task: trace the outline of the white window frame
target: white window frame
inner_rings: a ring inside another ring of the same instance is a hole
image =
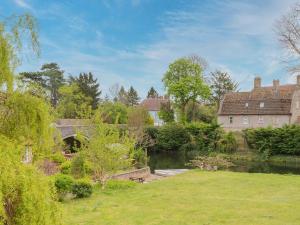
[[[244,116],[243,119],[243,123],[244,125],[248,125],[249,124],[249,120],[248,116]]]
[[[296,109],[299,109],[300,105],[299,106],[299,101],[296,101]]]
[[[249,103],[247,101],[245,104],[246,109],[247,108],[249,107]]]
[[[264,102],[260,102],[260,108],[264,108]]]

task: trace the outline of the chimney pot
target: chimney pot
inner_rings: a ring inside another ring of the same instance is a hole
[[[254,89],[261,88],[261,78],[259,77],[255,77],[254,82]]]

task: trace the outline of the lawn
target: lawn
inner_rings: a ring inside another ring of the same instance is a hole
[[[223,172],[211,172],[191,171],[184,174],[156,181],[146,184],[140,184],[132,188],[124,190],[107,190],[104,192],[97,190],[89,199],[75,200],[69,202],[63,203],[64,215],[67,224],[77,225],[81,224],[88,225],[141,225],[145,224],[158,225],[227,225],[296,225],[300,225],[300,176],[292,175],[258,174]]]

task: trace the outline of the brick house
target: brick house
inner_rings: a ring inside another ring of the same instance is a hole
[[[286,124],[300,123],[300,75],[297,75],[297,84],[292,84],[280,85],[279,80],[273,80],[273,86],[261,86],[261,78],[257,76],[254,80],[254,86],[252,90],[248,92],[231,92],[226,94],[221,102],[218,113],[218,121],[225,130],[242,130],[248,128],[254,128],[271,126],[274,127],[281,127]]]
[[[168,97],[164,96],[159,96],[161,97],[151,98],[147,98],[143,100],[140,104],[142,107],[146,108],[150,115],[154,121],[154,125],[156,126],[160,126],[163,125],[164,122],[159,118],[158,113],[160,111],[160,107],[162,103],[166,103],[170,101]]]

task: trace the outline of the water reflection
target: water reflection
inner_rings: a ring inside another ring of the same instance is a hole
[[[228,169],[231,171],[241,172],[258,173],[267,173],[290,174],[300,174],[300,163],[296,163],[276,162],[278,163],[270,162],[264,162],[234,161],[235,166]],[[161,153],[154,152],[149,153],[150,158],[149,165],[152,172],[156,169],[175,169],[188,168],[185,163],[188,163],[190,159],[193,159],[195,155],[191,154],[185,154],[182,152],[159,152]]]

